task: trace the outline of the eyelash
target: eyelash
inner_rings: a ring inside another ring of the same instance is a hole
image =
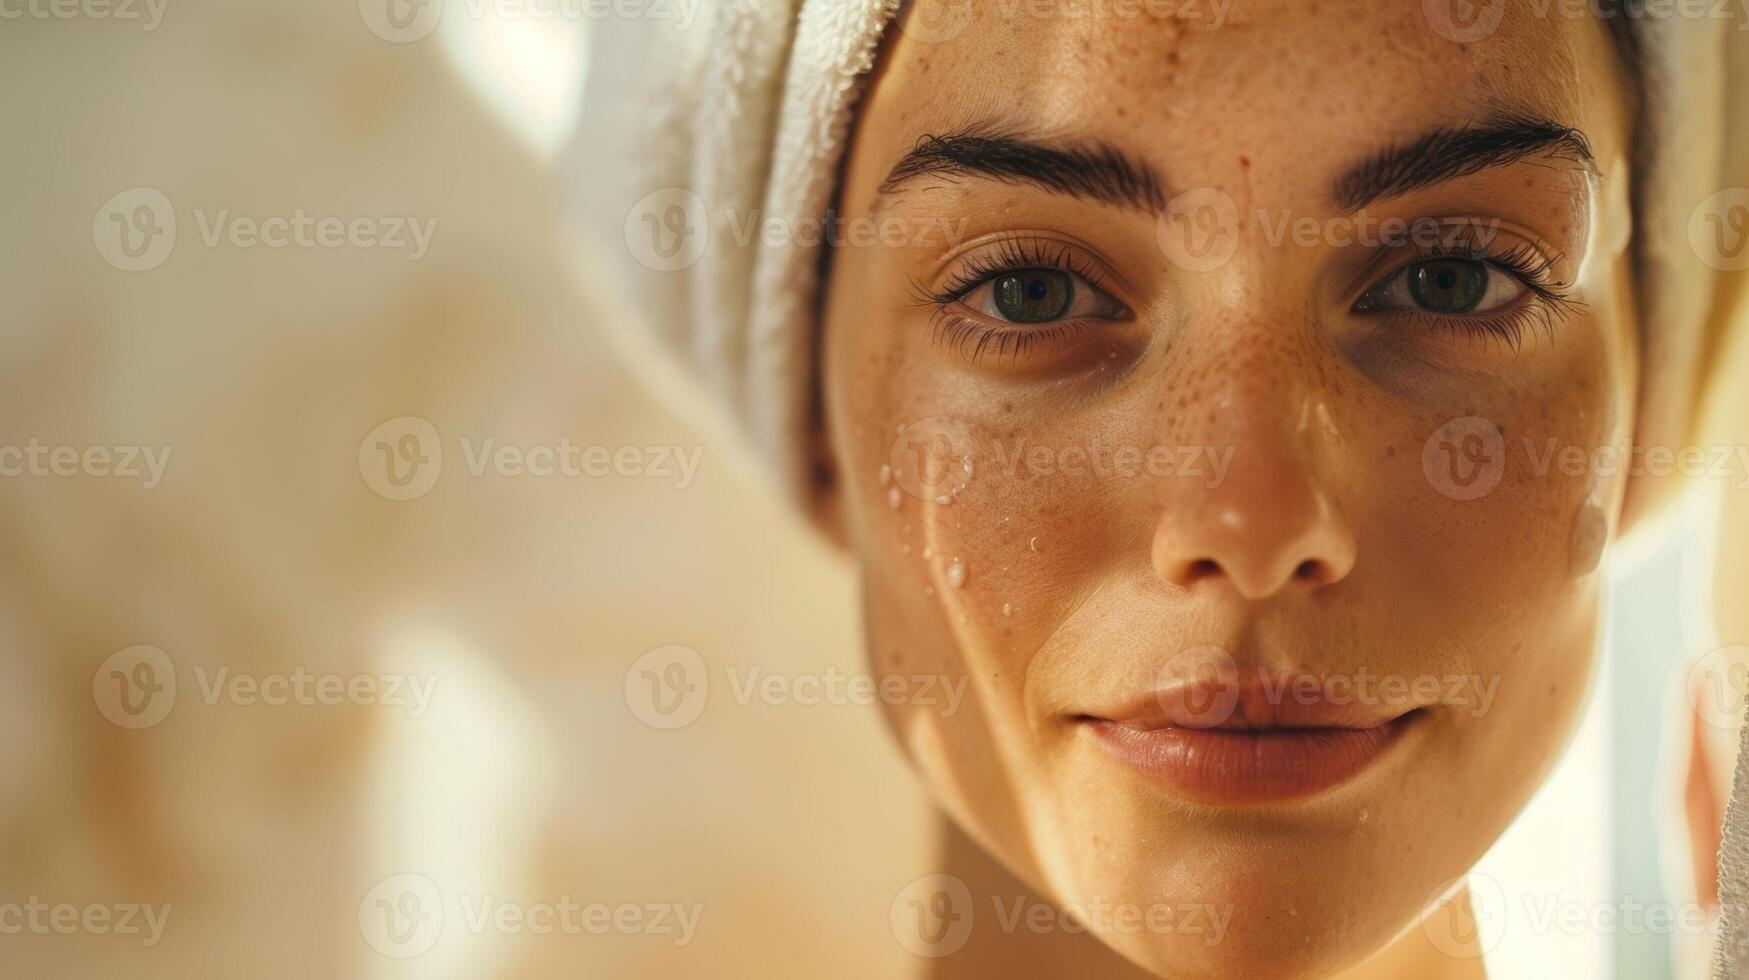
[[[1095,267],[1079,259],[1067,244],[1027,239],[1005,239],[995,243],[992,251],[969,258],[964,268],[939,290],[931,291],[914,282],[920,304],[935,307],[932,323],[935,343],[967,356],[974,365],[991,352],[1015,362],[1039,345],[1065,340],[1104,320],[1071,319],[1045,324],[1016,324],[994,323],[956,312],[953,306],[973,291],[999,277],[1027,269],[1045,268],[1068,273],[1092,288],[1105,292],[1106,277]]]
[[[1068,245],[1027,239],[1003,239],[990,252],[972,257],[950,282],[933,291],[914,283],[920,304],[935,307],[932,322],[935,343],[958,352],[976,364],[989,352],[1017,361],[1038,346],[1065,340],[1106,319],[1064,320],[1042,325],[993,323],[957,312],[953,307],[969,293],[999,277],[1031,268],[1046,268],[1068,273],[1103,293],[1105,278],[1093,265],[1080,260]],[[1373,281],[1369,293],[1416,263],[1442,258],[1461,258],[1479,262],[1513,277],[1524,286],[1531,299],[1509,310],[1475,315],[1448,315],[1419,310],[1393,309],[1374,311],[1354,310],[1419,327],[1430,327],[1469,340],[1500,340],[1517,352],[1529,329],[1552,339],[1555,324],[1584,309],[1584,304],[1571,299],[1564,284],[1551,282],[1559,257],[1543,255],[1525,243],[1494,253],[1456,241],[1417,248],[1415,255],[1393,266],[1389,274]]]
[[[997,255],[977,255],[968,260],[967,266],[937,293],[928,296],[936,303],[950,303],[958,300],[979,286],[997,277],[1028,268],[1049,268],[1074,274],[1098,289],[1104,280],[1099,271],[1086,263],[1079,261],[1069,247],[1060,243],[1020,239],[1006,239],[995,243]]]
[[[1417,249],[1415,255],[1393,266],[1388,274],[1375,280],[1367,289],[1368,294],[1417,263],[1442,258],[1460,258],[1479,262],[1510,275],[1526,288],[1530,300],[1507,310],[1475,315],[1448,315],[1419,310],[1392,309],[1376,311],[1361,310],[1357,300],[1355,312],[1375,314],[1405,324],[1415,321],[1469,340],[1500,340],[1516,351],[1520,350],[1526,332],[1532,330],[1552,341],[1555,325],[1586,307],[1569,296],[1566,284],[1552,282],[1553,272],[1561,257],[1544,255],[1527,244],[1517,244],[1498,253],[1489,254],[1484,247],[1470,247],[1461,241]]]

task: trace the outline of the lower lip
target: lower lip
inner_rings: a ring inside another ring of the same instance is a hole
[[[1257,804],[1287,801],[1312,796],[1355,778],[1395,743],[1419,712],[1412,712],[1374,728],[1233,729],[1168,727],[1144,730],[1097,718],[1086,722],[1106,750],[1159,783],[1193,801],[1217,805]]]

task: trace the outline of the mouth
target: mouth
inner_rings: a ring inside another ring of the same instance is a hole
[[[1248,690],[1229,701],[1230,713],[1186,712],[1183,692],[1162,692],[1143,710],[1074,716],[1074,722],[1088,731],[1105,751],[1152,781],[1193,802],[1219,806],[1252,805],[1304,800],[1356,779],[1384,755],[1425,716],[1425,707],[1404,705],[1370,711],[1330,705],[1265,703]]]

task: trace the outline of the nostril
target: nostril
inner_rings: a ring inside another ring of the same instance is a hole
[[[1294,572],[1296,578],[1309,581],[1319,578],[1321,574],[1320,563],[1313,559],[1309,559],[1299,563]]]
[[[1221,571],[1219,564],[1215,560],[1208,558],[1201,558],[1192,562],[1188,569],[1187,581],[1192,582],[1205,578],[1219,575]]]

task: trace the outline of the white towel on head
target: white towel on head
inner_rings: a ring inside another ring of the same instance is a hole
[[[791,498],[805,506],[813,484],[807,442],[813,422],[814,329],[821,262],[820,223],[827,217],[860,83],[872,67],[884,28],[898,9],[899,0],[707,0],[689,24],[655,19],[610,19],[591,25],[589,76],[575,161],[581,176],[583,217],[599,247],[597,257],[614,265],[610,278],[629,295],[638,321],[630,329],[650,335],[736,419],[766,468]]]
[[[580,141],[574,151],[583,223],[611,282],[633,307],[629,333],[685,370],[737,424],[789,498],[806,508],[816,483],[809,451],[817,410],[815,367],[822,244],[817,231],[831,204],[858,93],[900,0],[678,0],[690,18],[614,17],[592,22]],[[1703,420],[1703,394],[1717,373],[1725,332],[1743,298],[1742,274],[1695,242],[1695,227],[1718,194],[1749,183],[1749,76],[1743,73],[1749,41],[1742,15],[1695,17],[1667,4],[1630,22],[1642,54],[1644,110],[1636,130],[1635,237],[1644,389],[1635,434],[1641,445],[1677,447],[1693,443]],[[1742,913],[1749,868],[1749,770],[1740,767],[1727,826],[1723,887],[1734,903],[1724,909],[1718,975],[1749,978],[1749,922]],[[1673,481],[1635,476],[1630,484],[1630,508],[1645,509],[1667,495]]]

